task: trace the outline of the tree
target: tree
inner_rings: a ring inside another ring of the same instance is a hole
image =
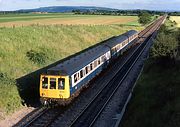
[[[176,51],[178,46],[178,42],[176,38],[172,35],[174,34],[170,34],[168,35],[162,32],[158,34],[157,38],[154,43],[154,45],[151,49],[151,57],[157,58],[161,58],[164,57],[169,58],[171,59],[176,57]]]
[[[149,23],[150,23],[152,15],[150,13],[146,12],[142,12],[138,15],[139,19],[140,20],[138,20],[140,24],[145,25]]]

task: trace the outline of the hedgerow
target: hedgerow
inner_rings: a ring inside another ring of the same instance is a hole
[[[168,27],[167,27],[164,25],[163,25],[160,30],[158,36],[157,34],[157,38],[155,39],[153,47],[151,49],[150,56],[153,58],[164,58],[166,57],[168,59],[175,59],[177,56],[178,41],[177,39],[176,32],[172,31],[171,33],[169,29],[168,31]]]
[[[38,64],[45,64],[47,59],[48,59],[47,55],[45,53],[36,51],[35,50],[31,50],[27,52],[26,55],[29,59],[31,61]]]

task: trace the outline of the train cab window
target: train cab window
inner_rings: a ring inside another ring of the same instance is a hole
[[[83,76],[83,70],[81,70],[80,73],[80,78],[84,77]]]
[[[65,88],[65,79],[63,78],[58,78],[58,89],[64,90]]]
[[[45,76],[42,80],[42,88],[44,89],[48,89],[48,78],[46,77]]]
[[[50,78],[50,89],[56,89],[56,78]]]

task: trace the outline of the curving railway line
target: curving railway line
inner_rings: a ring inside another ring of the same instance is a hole
[[[113,96],[117,90],[121,85],[121,84],[135,64],[140,56],[144,50],[147,44],[147,40],[150,38],[153,33],[159,29],[165,18],[165,16],[159,19],[154,23],[152,24],[146,29],[139,34],[140,38],[138,41],[142,42],[134,52],[132,56],[126,62],[123,67],[117,73],[108,83],[94,98],[86,107],[76,118],[71,124],[69,127],[82,127],[80,126],[87,127],[92,127],[95,122],[101,113]]]
[[[85,105],[85,108],[81,111],[80,112],[71,123],[66,125],[66,126],[71,127],[91,127],[96,121],[99,116],[118,89],[121,85],[121,84],[133,67],[144,50],[147,44],[147,40],[151,37],[152,34],[160,28],[161,24],[165,21],[166,17],[167,16],[162,16],[153,23],[151,24],[145,29],[139,33],[139,37],[136,43],[138,44],[137,48],[133,51],[132,55],[126,61],[123,65],[111,78],[97,93],[89,103]],[[16,125],[14,126],[23,126],[28,127],[35,126],[42,127],[51,126],[54,121],[60,116],[64,114],[62,113],[69,107],[59,107],[57,108],[49,108],[39,109],[42,110],[32,118],[28,118],[22,121]]]

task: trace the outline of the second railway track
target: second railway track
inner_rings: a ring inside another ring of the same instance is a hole
[[[150,25],[152,27],[148,27],[148,30],[145,30],[142,35],[143,36],[147,33],[146,39],[145,37],[144,40],[140,40],[145,42],[139,45],[139,46],[134,52],[132,56],[126,62],[123,67],[123,68],[120,69],[108,84],[104,86],[104,87],[93,99],[79,115],[71,124],[69,127],[81,127],[81,126],[85,127],[89,127],[93,126],[94,123],[113,96],[118,88],[122,85],[121,84],[128,74],[133,67],[136,62],[144,50],[146,46],[148,38],[150,38],[154,31],[158,30],[165,17],[163,17],[158,20],[157,21],[157,22]]]
[[[144,43],[140,44],[142,42],[148,39],[152,34],[152,33],[158,29],[165,18],[166,17],[162,17],[153,23],[139,34],[140,37],[138,41],[136,41],[140,43],[139,44],[138,48],[134,51],[133,55],[128,59],[118,72],[113,77],[96,95],[85,107],[77,117],[69,124],[67,126],[75,127],[79,127],[83,126],[84,127],[88,127],[92,126],[102,111],[113,95],[121,84],[121,83],[124,79],[133,66],[133,64],[137,61],[138,57],[143,51],[143,49],[146,45],[146,43]],[[54,109],[45,109],[35,117],[24,124],[22,126],[28,127],[31,126],[43,126],[41,127],[49,126],[56,120],[59,115],[61,115],[64,109],[62,108],[56,108]]]

